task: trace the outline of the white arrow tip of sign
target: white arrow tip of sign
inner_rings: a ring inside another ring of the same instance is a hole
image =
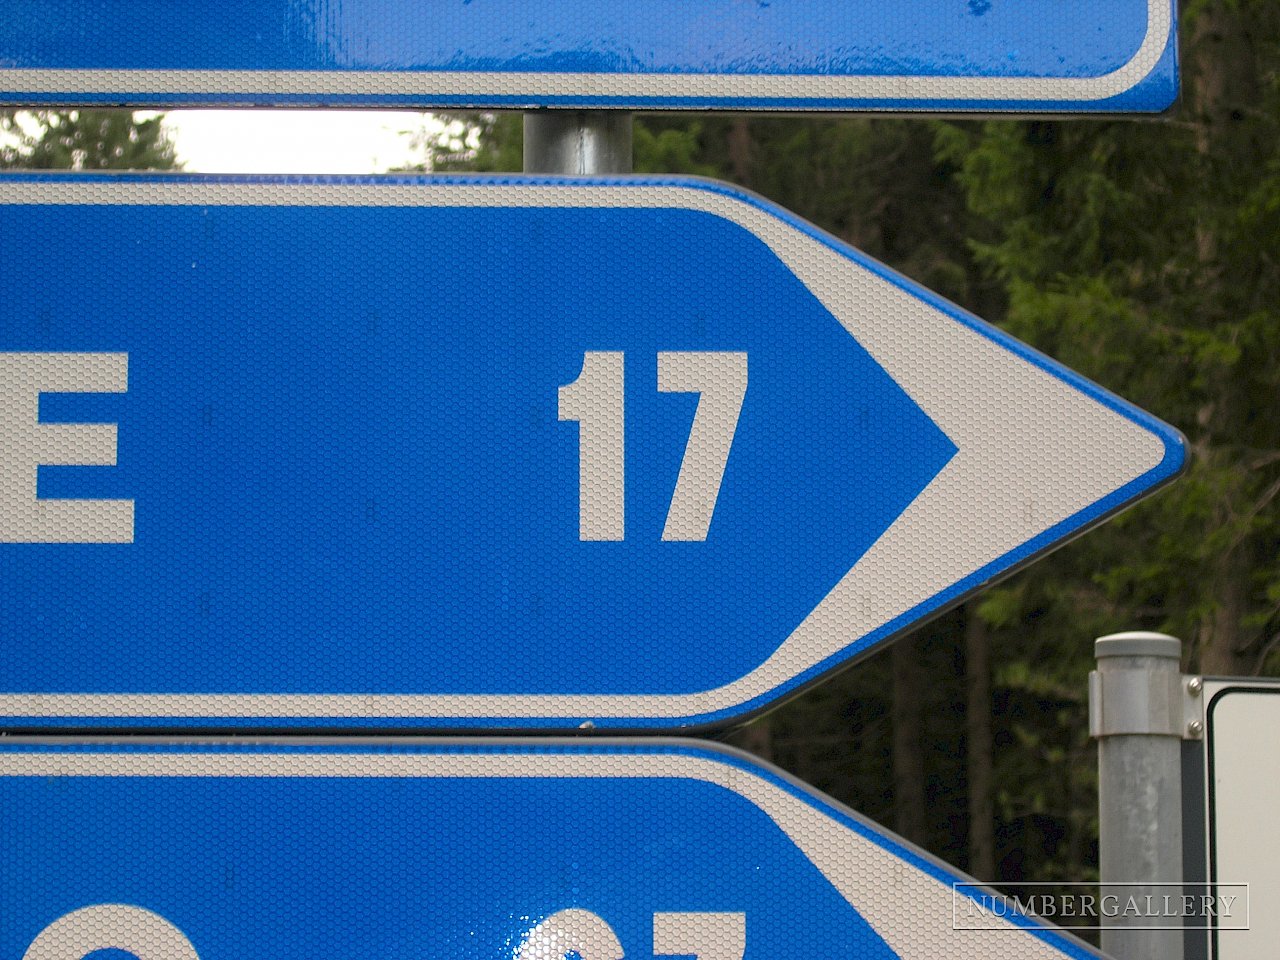
[[[958,451],[773,655],[750,675],[710,693],[719,701],[750,702],[851,647],[865,646],[916,621],[915,611],[934,612],[1105,517],[1155,483],[1148,483],[1127,494],[1125,488],[1155,473],[1175,476],[1185,460],[1184,441],[1169,427],[1158,433],[1156,421],[1020,343],[850,249],[750,202],[738,201],[717,210],[760,238],[956,446]]]

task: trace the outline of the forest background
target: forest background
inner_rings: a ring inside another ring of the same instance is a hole
[[[736,182],[796,213],[1177,426],[1190,441],[1189,471],[1176,485],[729,737],[968,872],[1016,893],[1020,881],[1079,881],[1097,877],[1096,747],[1088,735],[1086,684],[1095,636],[1127,629],[1159,630],[1184,640],[1184,671],[1218,675],[1280,675],[1280,16],[1276,0],[1187,0],[1181,12],[1182,96],[1176,108],[1158,119],[944,120],[922,118],[642,115],[635,122],[636,172],[697,174]],[[0,118],[0,167],[171,170],[178,164],[160,119],[84,110]],[[425,147],[433,170],[519,171],[521,164],[519,114],[465,115]]]

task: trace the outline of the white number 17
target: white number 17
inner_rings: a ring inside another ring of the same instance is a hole
[[[706,541],[747,388],[747,353],[737,352],[686,352],[666,351],[657,353],[658,391],[701,394],[662,534],[663,541]],[[625,451],[624,356],[622,352],[588,351],[577,381],[558,389],[558,418],[579,423],[579,539],[586,541],[618,541],[625,538]]]

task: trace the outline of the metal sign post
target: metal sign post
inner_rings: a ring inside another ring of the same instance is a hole
[[[1159,634],[1134,632],[1109,636],[1096,640],[1097,671],[1090,675],[1090,725],[1092,735],[1099,739],[1099,822],[1100,876],[1102,884],[1125,884],[1131,894],[1159,901],[1167,895],[1180,895],[1183,878],[1182,793],[1182,739],[1187,726],[1180,666],[1181,644],[1177,639]],[[1183,953],[1182,919],[1158,912],[1103,915],[1102,948],[1121,960],[1181,960]]]
[[[524,172],[531,174],[558,174],[568,176],[602,176],[631,173],[632,169],[632,115],[622,111],[579,111],[559,112],[542,111],[526,113],[524,117]]]

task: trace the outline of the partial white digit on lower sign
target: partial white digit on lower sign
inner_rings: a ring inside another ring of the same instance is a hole
[[[67,914],[47,926],[34,940],[23,955],[23,960],[79,960],[99,950],[115,949],[131,953],[140,960],[199,960],[198,954],[188,939],[177,927],[154,912],[136,906],[121,904],[106,904],[82,908]]]
[[[587,910],[572,908],[557,912],[539,923],[526,934],[515,955],[514,960],[564,960],[572,954],[583,960],[623,960],[623,949],[614,931],[604,919]]]
[[[696,956],[700,960],[743,960],[746,944],[746,913],[673,913],[655,913],[653,920],[654,955]]]

